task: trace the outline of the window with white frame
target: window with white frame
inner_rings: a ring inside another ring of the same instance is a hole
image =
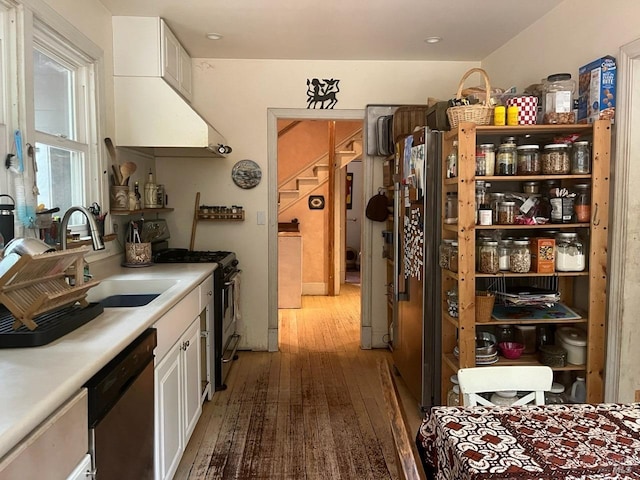
[[[33,55],[33,72],[35,153],[37,168],[36,183],[38,191],[37,204],[44,204],[47,208],[59,207],[62,212],[75,205],[88,205],[91,191],[91,179],[98,166],[90,163],[90,145],[96,143],[95,133],[97,121],[94,114],[97,110],[94,80],[94,60],[89,58],[67,40],[52,32],[41,21],[36,21],[34,27]],[[87,222],[84,216],[75,213],[69,224],[76,229]]]
[[[0,153],[4,147],[8,153],[18,153],[12,137],[15,130],[20,130],[23,141],[23,174],[15,170],[0,169],[0,192],[14,194],[25,192],[29,223],[32,219],[31,213],[39,203],[48,208],[60,207],[60,216],[71,206],[87,206],[95,202],[105,202],[101,183],[103,170],[99,137],[101,126],[100,104],[98,95],[103,85],[98,85],[102,73],[103,53],[101,49],[58,14],[43,0],[0,0],[0,137]],[[71,217],[70,226],[75,231],[86,231],[86,220],[82,214]],[[28,225],[18,209],[16,227]],[[16,230],[16,234],[32,235],[27,231]],[[29,155],[33,151],[33,160]]]

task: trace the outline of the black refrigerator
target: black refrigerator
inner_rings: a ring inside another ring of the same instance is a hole
[[[394,201],[394,236],[396,252],[394,294],[396,298],[397,312],[393,330],[393,358],[395,367],[422,410],[440,403],[441,341],[441,275],[438,258],[441,230],[442,173],[441,132],[422,127],[412,134],[399,139],[396,159],[398,163]]]

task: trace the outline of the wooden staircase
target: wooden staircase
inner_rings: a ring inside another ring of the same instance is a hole
[[[328,151],[314,161],[304,166],[298,171],[286,179],[279,185],[278,192],[278,198],[279,214],[290,208],[301,200],[306,200],[308,196],[313,194],[328,181],[329,174]],[[336,155],[336,168],[339,169],[346,167],[349,163],[362,157],[362,130],[358,130],[336,146],[337,150]]]

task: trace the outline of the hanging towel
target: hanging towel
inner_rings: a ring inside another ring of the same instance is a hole
[[[234,278],[233,282],[234,294],[234,317],[236,322],[241,321],[240,304],[240,283],[241,275],[237,274]],[[237,325],[236,328],[237,330]]]

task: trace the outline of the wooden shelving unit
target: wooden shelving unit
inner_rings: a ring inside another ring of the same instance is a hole
[[[443,224],[443,238],[456,239],[458,243],[458,273],[442,270],[442,351],[441,402],[446,405],[446,393],[451,387],[449,378],[460,368],[475,366],[475,344],[476,328],[489,325],[522,324],[583,325],[587,330],[587,360],[585,365],[569,365],[553,369],[558,372],[580,373],[586,377],[588,403],[603,402],[604,390],[604,361],[606,322],[607,251],[611,134],[610,121],[600,120],[591,125],[543,125],[508,127],[480,126],[470,123],[462,123],[454,130],[444,135],[443,154],[443,166],[454,140],[458,140],[458,177],[450,179],[443,178],[443,206],[447,191],[458,193],[458,223],[454,225]],[[592,174],[586,175],[488,176],[476,178],[491,182],[492,188],[502,183],[551,179],[560,181],[563,186],[586,180],[591,182],[591,223],[534,225],[508,225],[476,226],[475,221],[475,159],[476,143],[495,142],[502,136],[532,135],[531,143],[547,144],[556,136],[563,136],[573,133],[592,137]],[[476,232],[496,229],[506,230],[511,234],[532,230],[541,235],[547,230],[559,230],[576,231],[588,238],[587,269],[583,272],[543,274],[531,273],[526,274],[502,273],[494,275],[476,273]],[[475,324],[475,294],[478,283],[499,275],[510,278],[557,276],[561,286],[561,301],[574,309],[577,300],[585,299],[586,308],[579,311],[583,318],[579,320],[537,320],[494,321]],[[458,288],[458,319],[448,315],[445,293],[456,284]],[[523,355],[519,360],[507,360],[501,357],[496,365],[534,365],[539,363],[536,355]],[[459,359],[452,354],[457,344],[459,349]]]
[[[235,216],[231,217],[226,213],[222,214],[201,211],[200,206],[200,192],[196,193],[194,212],[190,245],[190,250],[194,250],[196,232],[198,223],[202,221],[222,221],[235,222],[244,221],[245,217],[244,209],[239,212],[236,212]]]

